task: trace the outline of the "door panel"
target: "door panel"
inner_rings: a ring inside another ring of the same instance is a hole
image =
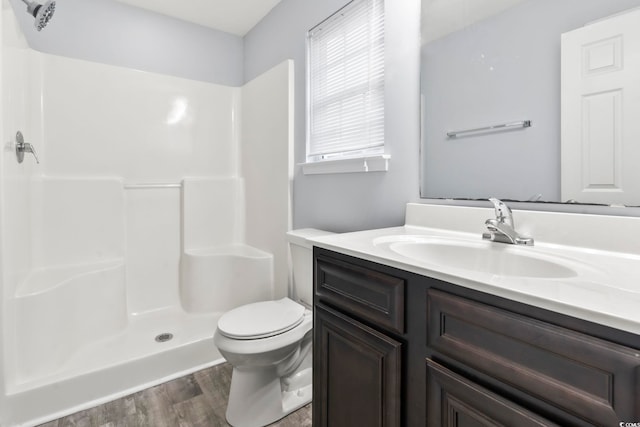
[[[573,199],[580,202],[591,203],[638,205],[640,201],[640,140],[640,67],[640,10],[634,10],[586,26],[562,35],[561,101],[562,105],[561,153],[561,201]]]

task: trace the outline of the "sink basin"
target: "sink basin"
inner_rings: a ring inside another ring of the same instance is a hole
[[[410,239],[405,236],[403,240],[392,242],[387,241],[378,243],[388,245],[388,249],[404,257],[437,267],[458,269],[503,276],[538,278],[568,278],[577,276],[577,272],[573,267],[571,262],[537,252],[533,248],[479,241],[432,238],[416,238]]]

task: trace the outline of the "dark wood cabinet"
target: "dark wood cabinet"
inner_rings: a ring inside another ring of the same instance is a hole
[[[528,427],[554,426],[558,425],[543,418],[457,374],[431,360],[427,359],[427,425],[432,426],[455,427],[507,426]]]
[[[434,289],[428,289],[428,345],[443,355],[468,368],[472,368],[568,413],[572,413],[590,424],[603,426],[618,425],[621,420],[639,420],[640,394],[636,386],[640,367],[640,356],[637,349],[619,345],[548,323]]]
[[[431,278],[319,248],[314,248],[314,426],[477,426],[618,426],[622,422],[640,422],[640,336],[480,292]]]
[[[318,396],[314,402],[313,419],[315,426],[332,427],[371,426],[400,427],[401,343],[336,311],[318,304],[315,308],[315,318],[316,338],[319,343],[314,350],[314,396]]]

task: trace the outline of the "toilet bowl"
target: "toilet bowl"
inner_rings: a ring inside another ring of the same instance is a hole
[[[214,335],[214,342],[223,356],[233,367],[232,377],[226,416],[228,423],[235,427],[261,427],[274,422],[310,402],[312,397],[312,366],[311,362],[312,326],[312,247],[306,238],[330,234],[313,228],[287,232],[291,250],[293,269],[293,295],[279,300],[253,303],[236,308],[224,314],[220,319]]]

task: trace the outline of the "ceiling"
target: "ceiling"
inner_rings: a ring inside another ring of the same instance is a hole
[[[117,1],[179,19],[240,36],[244,36],[248,32],[282,0],[156,0],[117,0]]]
[[[282,0],[123,0],[116,0],[122,3],[148,10],[236,35],[243,36],[247,33]],[[422,35],[423,43],[433,40],[468,26],[483,19],[503,11],[523,1],[524,0],[422,0]]]

